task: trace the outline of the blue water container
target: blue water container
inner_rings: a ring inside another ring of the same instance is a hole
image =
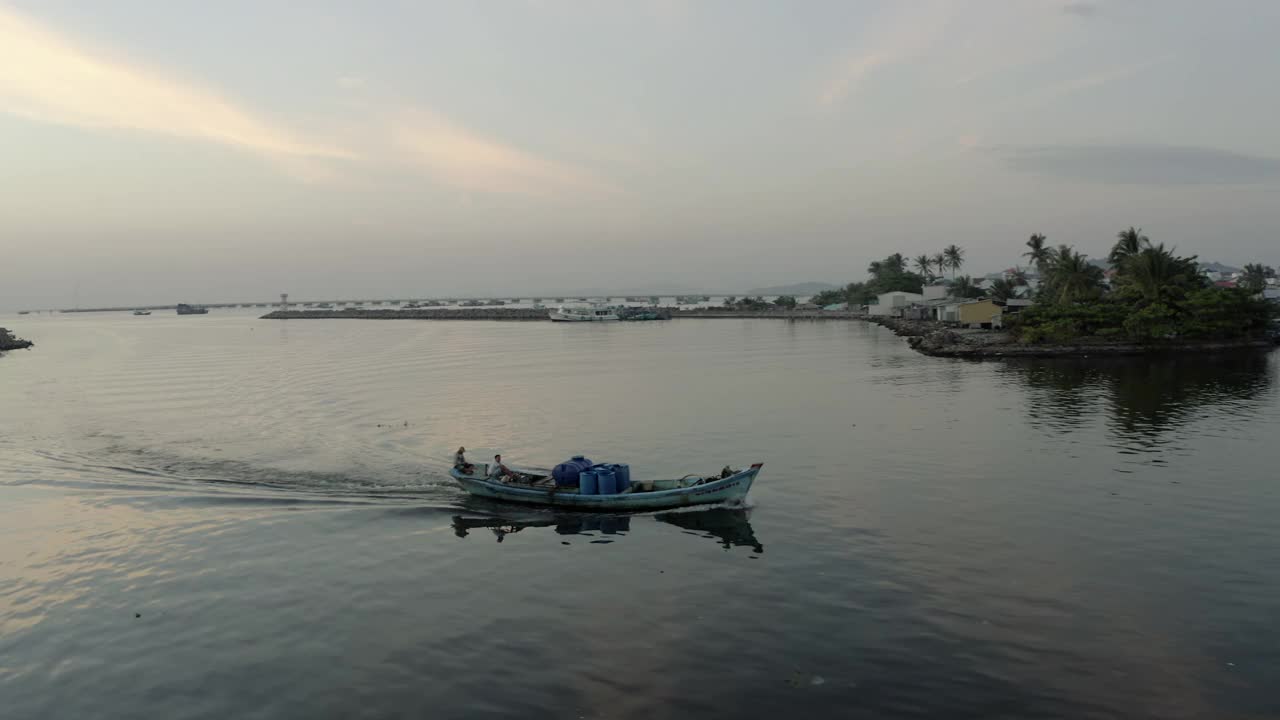
[[[557,486],[575,486],[578,482],[578,476],[582,469],[578,463],[573,462],[557,464],[553,469],[552,474]]]
[[[631,485],[629,464],[621,463],[614,465],[612,469],[617,477],[617,482],[618,492],[625,492]]]
[[[576,455],[571,458],[572,461],[577,462],[583,465],[585,470],[588,470],[594,467],[594,463],[590,460],[581,455]]]
[[[597,476],[597,481],[598,493],[601,495],[610,495],[617,494],[618,491],[616,473],[608,470],[602,471],[593,471]]]
[[[595,471],[588,470],[580,472],[579,477],[579,495],[594,495],[598,494],[598,477]]]

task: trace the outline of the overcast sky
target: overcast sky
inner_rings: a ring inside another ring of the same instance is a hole
[[[955,243],[967,248],[967,271],[979,273],[1013,265],[1032,231],[1100,257],[1118,230],[1131,224],[1206,261],[1280,263],[1280,2],[992,0],[778,1],[513,0],[489,2],[219,0],[0,0],[0,308],[67,307],[77,289],[81,305],[315,297],[549,292],[556,288],[677,286],[728,290],[809,280],[862,279],[867,261],[897,251],[912,256]]]

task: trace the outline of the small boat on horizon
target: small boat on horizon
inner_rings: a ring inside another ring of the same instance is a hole
[[[449,474],[468,492],[475,496],[510,502],[587,510],[629,511],[634,510],[658,510],[708,504],[739,503],[745,499],[763,464],[756,463],[746,468],[736,469],[727,468],[717,477],[704,477],[694,474],[677,479],[633,481],[623,491],[606,494],[584,493],[580,487],[556,484],[552,470],[509,467],[515,475],[504,479],[488,478],[488,464],[469,466],[469,471],[454,466]]]
[[[132,314],[135,316],[148,316],[152,313],[148,310],[136,309],[138,310],[134,310]]]

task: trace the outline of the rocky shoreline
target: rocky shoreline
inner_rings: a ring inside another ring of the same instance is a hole
[[[34,346],[34,342],[14,337],[10,331],[4,328],[0,328],[0,354],[8,350],[26,349]]]
[[[906,337],[910,347],[920,353],[935,357],[986,358],[1006,358],[1021,357],[1038,358],[1061,357],[1134,356],[1191,352],[1206,353],[1273,348],[1277,344],[1274,340],[1254,339],[1215,341],[1192,341],[1146,344],[1119,341],[1085,340],[1068,344],[1021,344],[1008,333],[998,331],[957,329],[935,322],[876,317],[867,319],[888,328],[898,335]]]

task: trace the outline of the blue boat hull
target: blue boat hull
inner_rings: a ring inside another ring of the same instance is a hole
[[[740,502],[746,497],[762,465],[757,464],[726,477],[686,487],[639,492],[630,492],[608,495],[579,495],[574,488],[539,487],[493,481],[483,477],[465,474],[456,469],[450,471],[451,476],[467,491],[475,496],[516,503],[587,510],[628,511],[633,510],[654,510],[713,504]]]

